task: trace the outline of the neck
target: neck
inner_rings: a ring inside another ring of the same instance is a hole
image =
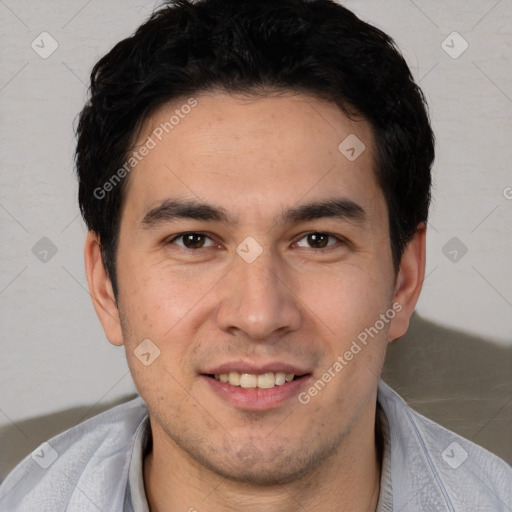
[[[152,421],[153,447],[144,462],[144,477],[147,497],[151,512],[165,512],[177,510],[204,512],[233,511],[243,509],[248,512],[295,512],[298,506],[311,512],[338,512],[342,503],[343,509],[355,512],[374,512],[377,508],[380,485],[381,455],[375,434],[375,405],[363,412],[354,426],[343,439],[331,456],[307,474],[286,484],[271,486],[258,486],[226,479],[205,467],[192,458],[171,440]]]

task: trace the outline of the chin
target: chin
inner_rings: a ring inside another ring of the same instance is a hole
[[[216,473],[227,479],[240,484],[245,484],[255,486],[268,487],[276,485],[283,485],[296,480],[310,471],[310,467],[305,467],[301,469],[288,467],[284,468],[275,462],[268,462],[270,463],[260,464],[250,467],[237,467],[231,466],[228,468],[223,467],[215,469]]]
[[[270,453],[264,454],[250,442],[237,451],[231,454],[231,456],[218,459],[219,453],[218,451],[213,459],[196,453],[195,457],[201,464],[222,477],[237,483],[264,487],[287,484],[309,474],[314,470],[332,454],[333,450],[331,446],[320,448],[315,451],[300,449],[290,449],[287,454],[282,446]]]

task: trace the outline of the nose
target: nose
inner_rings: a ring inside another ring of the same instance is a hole
[[[286,278],[269,251],[264,251],[256,261],[248,263],[237,256],[236,268],[231,271],[223,282],[219,306],[217,310],[217,324],[221,330],[234,334],[241,331],[247,337],[253,341],[269,341],[299,328],[302,320],[301,312],[299,308],[300,301],[293,291],[293,283],[286,282]]]

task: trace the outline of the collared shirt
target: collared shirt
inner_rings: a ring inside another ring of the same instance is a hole
[[[14,469],[0,487],[0,512],[148,512],[148,506],[144,489],[143,470],[144,455],[150,446],[151,436],[147,408],[139,397],[129,402],[118,406],[72,428],[44,443]],[[401,398],[381,380],[379,384],[377,415],[377,429],[380,433],[382,445],[382,462],[379,500],[376,512],[512,512],[512,467],[486,450],[438,425],[412,410]]]

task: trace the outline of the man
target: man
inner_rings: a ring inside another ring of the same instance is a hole
[[[110,343],[125,346],[127,360],[140,397],[85,422],[51,440],[41,448],[55,455],[44,469],[28,456],[10,475],[0,489],[0,511],[296,511],[512,511],[512,469],[497,457],[415,413],[380,379],[387,343],[404,335],[423,283],[433,137],[422,95],[391,39],[330,0],[229,1],[225,0],[179,1],[163,6],[133,36],[121,42],[93,68],[90,99],[79,117],[77,157],[80,207],[89,230],[85,247],[86,272],[94,306]]]

